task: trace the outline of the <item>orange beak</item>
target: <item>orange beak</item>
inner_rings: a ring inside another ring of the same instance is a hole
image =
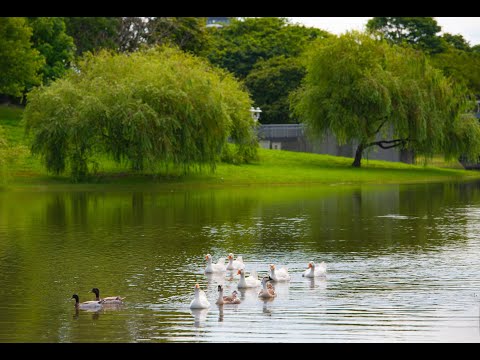
[[[241,270],[238,270],[237,273],[238,274],[240,275],[241,274]]]
[[[197,284],[196,283],[195,288],[200,288],[199,284]]]
[[[206,254],[205,259],[208,260],[208,255],[207,256]]]
[[[310,262],[308,265],[308,268],[311,268],[312,266],[312,264]]]
[[[270,269],[274,269],[275,267],[272,263],[270,266]]]
[[[227,257],[229,260],[233,258],[232,256],[228,255]]]

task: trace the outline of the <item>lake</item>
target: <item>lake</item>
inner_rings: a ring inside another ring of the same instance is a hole
[[[480,342],[480,182],[411,185],[238,187],[226,189],[176,190],[146,186],[127,188],[112,187],[112,191],[54,191],[49,188],[0,192],[0,342],[300,342]],[[255,269],[261,277],[266,275],[270,264],[288,267],[291,282],[274,284],[278,296],[270,302],[257,297],[259,289],[240,291],[241,304],[216,306],[217,286],[222,283],[226,295],[237,289],[238,275],[204,275],[206,253],[213,255],[214,261],[231,253],[244,257],[247,274]],[[94,311],[75,310],[72,294],[79,294],[80,301],[93,300],[92,287],[99,287],[101,296],[126,296],[123,307]],[[327,263],[327,278],[306,279],[301,275],[310,260]],[[189,310],[196,282],[205,292],[212,306],[207,310]]]

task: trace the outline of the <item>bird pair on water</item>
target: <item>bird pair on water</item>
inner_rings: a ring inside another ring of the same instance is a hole
[[[91,301],[87,301],[80,303],[79,298],[77,294],[72,294],[72,299],[75,299],[75,309],[99,309],[105,305],[119,305],[123,304],[125,297],[115,296],[110,297],[100,298],[100,293],[98,288],[94,288],[90,291],[96,295],[96,299]]]

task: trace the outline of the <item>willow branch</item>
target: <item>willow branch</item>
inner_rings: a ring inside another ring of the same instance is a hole
[[[367,147],[370,147],[376,145],[383,149],[388,149],[397,147],[403,145],[405,145],[411,139],[405,139],[384,140],[374,142],[367,144],[366,148]]]
[[[376,131],[372,134],[369,135],[372,135],[377,134],[385,124],[388,120],[388,118],[385,118],[385,119],[379,126]]]

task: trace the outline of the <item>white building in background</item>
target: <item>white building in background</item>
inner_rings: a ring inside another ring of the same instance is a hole
[[[354,158],[358,143],[354,142],[344,145],[340,145],[333,134],[328,134],[322,138],[309,138],[305,132],[303,124],[263,124],[258,127],[257,135],[258,133],[259,144],[262,148],[278,150],[283,150],[324,154]],[[364,152],[363,159],[382,160],[395,162],[414,163],[414,155],[409,151],[404,151],[399,148],[383,149],[376,147],[371,147]],[[382,140],[379,136],[376,140]]]
[[[315,153],[354,158],[358,143],[354,142],[340,146],[334,135],[330,133],[321,138],[307,137],[304,124],[260,124],[257,128],[257,134],[260,147],[267,149]],[[391,161],[394,162],[414,163],[414,157],[413,152],[398,148],[382,149],[375,146],[365,150],[363,158],[366,159]],[[251,106],[250,111],[254,120],[258,123],[262,111],[259,107],[255,108]],[[375,140],[381,140],[380,134]]]

